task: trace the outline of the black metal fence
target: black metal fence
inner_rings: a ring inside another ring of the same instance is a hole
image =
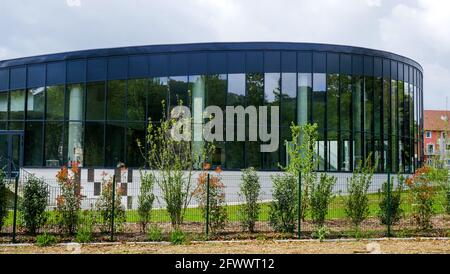
[[[322,229],[322,237],[332,238],[355,237],[378,237],[391,236],[398,237],[421,236],[450,236],[449,193],[445,188],[434,186],[435,194],[432,199],[433,215],[430,226],[426,229],[419,227],[414,213],[417,206],[414,202],[412,191],[405,185],[403,189],[398,190],[399,181],[397,175],[383,174],[375,174],[367,190],[368,212],[363,221],[357,227],[350,219],[347,211],[349,195],[348,183],[352,174],[336,173],[328,175],[336,177],[336,182],[326,216],[325,225]],[[240,189],[242,175],[238,172],[228,172],[220,175],[223,197],[212,204],[215,197],[211,195],[211,176],[206,176],[206,193],[194,195],[189,200],[185,209],[183,222],[177,227],[194,239],[220,239],[267,238],[311,238],[318,237],[318,226],[313,221],[308,207],[304,219],[298,218],[305,189],[302,180],[296,180],[297,189],[302,189],[301,193],[292,193],[295,197],[294,230],[286,233],[277,231],[270,221],[270,217],[274,200],[273,194],[274,190],[273,183],[274,177],[282,173],[257,173],[261,187],[258,199],[259,209],[253,233],[246,231],[242,225],[243,217],[241,208],[245,201]],[[105,198],[103,190],[105,183],[112,183],[113,190],[106,200],[110,199],[112,207],[105,209],[111,211],[107,220],[100,215],[95,215],[93,232],[95,241],[150,241],[149,228],[157,227],[167,239],[174,228],[162,189],[157,183],[152,190],[155,197],[150,213],[150,222],[144,231],[141,222],[142,218],[139,213],[139,198],[141,194],[141,184],[140,177],[128,179],[126,183],[118,179],[116,174],[101,182],[89,182],[84,179],[80,179],[82,197],[80,215],[90,212],[94,214],[99,212],[99,201]],[[22,223],[20,206],[23,196],[23,189],[32,174],[22,171],[18,177],[6,179],[8,215],[0,235],[0,242],[33,242],[35,237],[28,234]],[[56,180],[44,179],[48,192],[46,211],[47,215],[47,222],[39,229],[38,233],[46,232],[60,236],[62,241],[74,241],[74,235],[68,235],[61,231],[57,214],[58,198],[61,194],[61,187]],[[210,229],[216,207],[220,207],[226,213],[224,225],[212,230]],[[392,217],[392,203],[396,203],[395,197],[399,197],[399,218],[391,222],[382,222],[382,216]],[[192,178],[191,188],[187,192],[189,196],[197,190],[201,178],[199,173]],[[393,182],[384,193],[387,197],[388,207],[383,211],[383,183],[388,181]],[[201,195],[206,195],[206,204],[201,202]],[[112,201],[121,200],[118,204]]]

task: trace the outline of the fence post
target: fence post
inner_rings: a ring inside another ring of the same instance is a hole
[[[116,177],[114,174],[112,184],[112,204],[111,221],[111,230],[110,240],[111,242],[114,241],[114,227],[115,209],[115,201],[116,181]]]
[[[391,176],[390,169],[388,169],[387,178],[387,218],[387,236],[390,237],[391,235],[391,222],[392,224],[391,215]]]
[[[206,192],[207,190],[206,197],[206,214],[205,227],[205,231],[207,238],[209,235],[209,217],[210,201],[209,203],[210,197],[210,175],[208,171],[207,177],[207,181]]]
[[[298,182],[298,212],[297,210],[298,216],[297,215],[298,220],[297,229],[298,239],[301,239],[301,211],[302,201],[301,203],[302,196],[302,192],[301,185],[302,187],[301,178],[301,172],[299,169]]]
[[[17,214],[17,208],[18,194],[18,190],[19,174],[17,174],[15,178],[15,184],[14,201],[14,205],[13,222],[13,237],[12,242],[15,243],[16,243],[16,232]]]

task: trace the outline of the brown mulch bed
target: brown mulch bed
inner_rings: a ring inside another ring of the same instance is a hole
[[[352,238],[356,237],[365,238],[371,238],[386,237],[387,227],[381,224],[378,218],[369,218],[362,223],[358,233],[356,234],[355,230],[350,222],[344,219],[334,220],[329,220],[325,223],[329,231],[326,237],[331,239],[340,238]],[[224,230],[218,233],[212,233],[209,237],[210,240],[231,240],[254,239],[264,240],[265,239],[283,239],[296,238],[296,235],[279,233],[273,231],[268,222],[256,222],[256,233],[243,232],[239,222],[228,222]],[[417,229],[416,226],[411,218],[404,218],[397,224],[392,227],[392,236],[397,237],[450,237],[450,216],[439,215],[432,218],[433,225],[433,229],[422,231]],[[115,233],[114,240],[121,242],[135,242],[148,241],[146,233],[141,233],[139,224],[135,223],[125,223],[123,228]],[[198,222],[192,222],[181,225],[181,229],[188,234],[190,240],[205,240],[204,223]],[[302,238],[312,238],[316,227],[309,221],[304,221],[301,225]],[[62,235],[56,228],[48,227],[44,230],[58,237],[58,242],[69,242],[74,241],[74,237]],[[17,241],[23,243],[35,243],[35,237],[26,234],[23,229],[18,229]],[[110,240],[109,234],[96,231],[94,237],[96,242],[106,242]],[[12,228],[4,229],[10,233],[0,233],[0,243],[7,243],[11,242],[12,234],[11,235]],[[158,225],[163,231],[165,238],[169,239],[169,234],[172,229],[170,223],[158,223]]]
[[[229,242],[213,243],[209,242],[181,245],[132,244],[115,244],[62,246],[38,247],[34,245],[28,246],[0,246],[0,254],[10,254],[14,253],[31,254],[41,253],[60,254],[125,254],[185,254],[189,253],[196,254],[279,254],[336,254],[371,253],[425,254],[430,253],[450,254],[450,240],[416,239],[410,240],[396,240],[374,241],[360,240],[362,241],[328,242],[309,241],[305,242],[284,242],[262,241],[257,240],[242,242]]]

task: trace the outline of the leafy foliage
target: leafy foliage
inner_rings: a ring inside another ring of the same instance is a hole
[[[153,192],[153,188],[155,183],[155,179],[153,173],[141,173],[141,177],[140,194],[138,197],[138,209],[137,209],[139,217],[139,222],[141,225],[141,232],[145,232],[149,223],[151,219],[151,212],[153,207],[153,203],[155,199],[155,196]]]
[[[241,225],[243,229],[251,232],[255,232],[255,224],[258,219],[259,214],[260,210],[260,204],[258,204],[258,199],[261,192],[261,185],[257,174],[254,168],[249,168],[243,170],[239,196],[243,198],[244,202],[239,208],[239,215],[241,219]]]
[[[93,233],[95,228],[96,220],[96,216],[95,211],[90,210],[86,210],[84,211],[83,211],[79,219],[78,227],[75,238],[78,243],[87,243],[92,241],[93,239]]]
[[[274,190],[273,191],[273,197],[274,201],[270,205],[269,214],[269,218],[270,224],[274,229],[275,231],[280,232],[293,233],[295,229],[295,224],[297,209],[297,180],[291,173],[286,173],[282,175],[276,175],[272,177]]]
[[[57,243],[57,238],[53,235],[49,234],[46,232],[45,232],[42,234],[37,236],[36,239],[36,245],[41,246],[39,247],[44,247],[53,245]]]
[[[405,177],[399,174],[397,176],[397,187],[394,189],[393,181],[390,182],[390,196],[388,190],[388,182],[384,182],[382,185],[382,189],[378,193],[380,200],[379,204],[380,210],[378,216],[382,224],[389,225],[396,224],[401,218],[403,211],[400,206],[401,204],[401,195],[404,189]]]
[[[121,193],[122,189],[116,186],[115,197],[114,202],[113,201],[113,182],[112,177],[105,178],[108,176],[104,173],[102,177],[102,189],[100,197],[96,203],[96,208],[100,215],[100,229],[104,232],[111,232],[111,223],[113,215],[113,203],[114,203],[114,230],[119,230],[121,229],[126,217],[125,213],[125,209],[122,205],[121,200]]]
[[[319,227],[322,227],[324,224],[326,216],[328,213],[328,208],[331,201],[333,197],[333,187],[335,186],[337,178],[326,174],[322,174],[317,182],[311,185],[310,203],[311,211],[311,216],[314,224]]]
[[[60,227],[68,234],[73,234],[76,232],[81,204],[82,197],[81,195],[80,172],[77,162],[73,162],[70,170],[66,167],[61,168],[56,177],[61,190],[61,194],[57,198],[57,213]]]
[[[222,182],[221,173],[221,169],[217,168],[214,173],[209,173],[209,228],[213,234],[220,230],[224,229],[226,223],[227,217],[227,213],[225,199],[225,195],[224,186]],[[206,208],[208,204],[207,200],[208,182],[208,172],[204,170],[200,175],[198,179],[197,187],[194,193],[194,197],[198,200],[200,208],[205,219],[206,219]],[[209,169],[209,164],[205,164],[204,169]]]
[[[4,223],[4,221],[8,214],[7,205],[7,190],[6,183],[4,179],[4,174],[2,169],[0,167],[0,231],[2,230]]]
[[[173,230],[170,235],[170,239],[172,244],[174,245],[178,245],[186,243],[187,239],[185,234],[181,229],[177,228],[178,229]]]
[[[286,169],[286,171],[293,175],[295,178],[299,178],[299,171],[301,171],[302,189],[300,215],[301,220],[305,221],[306,214],[310,204],[310,191],[313,185],[317,180],[317,174],[315,171],[317,164],[317,156],[314,149],[318,137],[317,130],[317,124],[307,124],[300,126],[292,124],[291,127],[292,143],[288,146],[289,164]]]
[[[148,231],[148,239],[149,241],[158,242],[163,241],[163,234],[162,230],[159,226],[155,225],[151,225]]]
[[[370,160],[371,156],[370,154],[364,162],[365,163],[360,162],[358,168],[354,172],[351,178],[347,180],[347,189],[348,195],[345,204],[345,211],[347,216],[351,221],[357,229],[363,221],[368,217],[369,213],[369,205],[368,190],[371,184],[373,176],[374,170]]]
[[[146,142],[148,146],[148,152],[145,158],[149,166],[154,172],[156,183],[161,190],[164,201],[171,220],[172,227],[175,228],[182,224],[185,216],[186,210],[193,196],[193,176],[194,169],[199,167],[206,159],[206,155],[211,155],[215,147],[209,143],[204,143],[200,146],[192,145],[190,132],[191,126],[191,118],[186,118],[179,113],[173,112],[171,118],[164,115],[157,127],[150,121],[147,129]],[[186,138],[172,138],[171,133],[176,132]],[[138,142],[141,152],[144,151],[143,145]],[[165,102],[162,100],[163,110],[165,114]],[[179,99],[178,103],[181,107],[184,103]]]
[[[26,229],[29,234],[35,235],[44,224],[46,223],[48,216],[47,212],[45,211],[47,203],[47,199],[49,194],[46,183],[41,179],[39,179],[32,174],[28,178],[28,179],[24,186],[23,191],[23,198],[20,207],[22,222]]]
[[[413,217],[417,224],[420,229],[424,230],[432,228],[432,224],[431,219],[434,214],[433,201],[436,193],[435,188],[432,184],[429,176],[430,172],[430,168],[426,166],[421,168],[417,169],[413,176],[406,180],[406,184],[410,190],[410,201],[412,205],[413,213]]]

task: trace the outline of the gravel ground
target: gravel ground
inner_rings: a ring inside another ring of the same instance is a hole
[[[422,239],[413,239],[411,240],[395,240],[373,241],[364,240],[356,241],[321,242],[315,241],[289,242],[259,241],[231,242],[193,243],[185,245],[138,244],[124,244],[78,245],[42,247],[33,246],[0,246],[0,254],[21,253],[25,254],[36,253],[71,253],[94,254],[121,254],[125,253],[138,254],[173,254],[182,253],[205,254],[217,253],[224,254],[246,254],[253,253],[262,254],[266,253],[293,254],[341,254],[364,253],[388,253],[411,254],[439,253],[450,254],[450,240]]]

